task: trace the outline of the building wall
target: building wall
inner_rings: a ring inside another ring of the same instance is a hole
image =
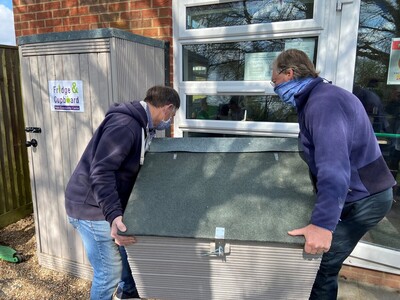
[[[140,35],[170,42],[170,75],[172,79],[173,68],[172,59],[173,55],[172,34],[172,0],[132,0],[128,1],[102,0],[62,0],[58,1],[54,0],[13,0],[13,8],[16,37],[54,32],[89,30],[101,28],[116,28],[124,30]]]
[[[400,290],[400,275],[383,272],[372,270],[356,267],[344,265],[339,273],[340,277],[350,281],[357,281],[366,283],[374,285],[383,286],[395,289]]]

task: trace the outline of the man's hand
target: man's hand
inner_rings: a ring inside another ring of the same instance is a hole
[[[114,219],[111,225],[111,237],[115,239],[115,243],[118,245],[122,246],[126,246],[132,244],[136,242],[136,240],[134,236],[126,236],[118,235],[118,230],[122,232],[126,232],[126,227],[123,223],[122,220],[122,216],[119,216]]]
[[[327,229],[313,225],[314,224],[310,224],[305,227],[298,229],[293,230],[288,232],[289,235],[296,236],[303,235],[306,241],[304,248],[305,252],[311,254],[322,254],[329,251],[331,245],[332,239],[332,232]]]

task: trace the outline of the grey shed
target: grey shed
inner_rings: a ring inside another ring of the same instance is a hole
[[[144,99],[146,90],[154,85],[163,85],[166,81],[166,69],[169,64],[166,59],[168,47],[165,42],[135,35],[118,29],[108,28],[84,31],[61,32],[27,36],[18,38],[21,66],[21,79],[24,104],[24,117],[27,127],[27,141],[31,146],[28,151],[30,174],[36,230],[37,252],[40,265],[58,271],[68,272],[83,278],[91,279],[93,273],[80,237],[77,231],[69,224],[64,207],[64,195],[65,187],[87,144],[96,129],[104,118],[105,113],[113,102],[123,102]],[[82,81],[83,111],[53,111],[51,108],[50,81]]]
[[[287,235],[287,231],[308,225],[314,202],[313,188],[306,163],[301,159],[296,138],[162,138],[153,141],[131,195],[124,216],[124,221],[128,229],[126,233],[137,237],[137,243],[127,247],[128,259],[141,296],[167,300],[194,299],[307,299],[320,263],[320,257],[306,257],[303,252],[304,238]]]

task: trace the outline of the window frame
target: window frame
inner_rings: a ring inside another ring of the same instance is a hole
[[[229,81],[219,82],[212,81],[208,82],[195,82],[200,84],[193,84],[193,82],[183,82],[178,90],[182,100],[180,114],[184,116],[180,121],[179,126],[181,131],[204,132],[208,132],[207,129],[214,133],[233,134],[246,134],[253,133],[254,135],[271,136],[298,137],[299,127],[297,123],[264,122],[242,121],[199,120],[186,118],[186,95],[229,95],[233,94],[238,95],[264,95],[269,94],[273,95],[273,88],[268,81],[248,81],[244,82],[239,86],[236,81]],[[263,89],[260,83],[270,86],[267,89]]]
[[[230,2],[239,2],[243,0],[211,0],[207,1],[197,0],[180,0],[177,9],[177,16],[185,16],[184,18],[179,18],[176,20],[178,25],[177,29],[180,39],[207,38],[211,38],[237,36],[247,36],[250,34],[255,34],[262,32],[276,34],[291,32],[297,32],[301,27],[303,32],[318,29],[322,29],[323,25],[323,19],[324,1],[314,0],[314,8],[313,19],[301,20],[286,21],[269,23],[219,27],[196,29],[186,29],[186,9],[188,7],[206,5],[218,4]]]
[[[269,122],[237,121],[195,120],[186,118],[187,105],[186,100],[186,95],[208,95],[212,96],[221,95],[275,95],[273,86],[270,84],[270,80],[250,81],[184,81],[183,76],[183,64],[175,68],[175,76],[179,76],[179,84],[173,86],[179,86],[179,93],[181,97],[181,108],[177,114],[176,120],[179,121],[178,128],[175,127],[176,132],[182,131],[181,136],[183,136],[183,131],[189,131],[198,132],[198,128],[202,132],[207,132],[208,127],[213,133],[234,134],[244,134],[254,133],[254,135],[292,137],[298,137],[299,127],[297,123]],[[246,39],[239,37],[223,39],[213,39],[212,43],[229,42],[252,41],[257,40],[272,39],[270,35],[258,35],[256,39],[251,36]],[[316,37],[320,32],[314,31],[305,35],[284,33],[273,39],[283,39],[297,37],[307,38],[308,37]],[[177,58],[181,63],[184,60],[182,46],[190,44],[202,44],[197,40],[185,40],[180,43],[180,50]],[[274,136],[273,132],[277,133]]]

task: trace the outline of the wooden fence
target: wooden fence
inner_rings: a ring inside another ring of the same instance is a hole
[[[32,213],[32,201],[27,150],[25,144],[26,138],[24,129],[23,104],[21,91],[20,72],[20,64],[19,60],[18,47],[0,45],[0,228],[4,227]]]

